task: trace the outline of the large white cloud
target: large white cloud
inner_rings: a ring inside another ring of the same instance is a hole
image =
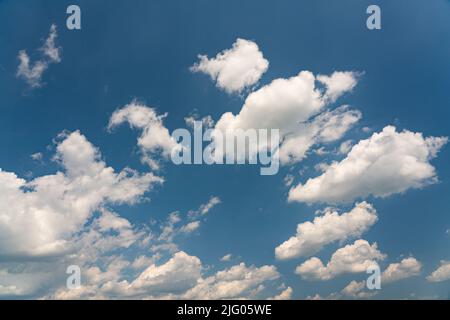
[[[358,204],[350,211],[340,215],[335,210],[327,209],[323,215],[317,217],[311,222],[306,222],[302,223],[297,226],[297,234],[286,241],[275,249],[275,254],[278,259],[283,260],[290,259],[315,253],[328,244],[337,241],[344,241],[350,238],[355,238],[360,236],[370,228],[378,220],[376,211],[371,204],[364,202]]]
[[[30,87],[35,88],[42,86],[42,77],[44,73],[48,68],[50,64],[55,63],[61,62],[61,48],[56,46],[57,31],[55,23],[50,26],[50,32],[43,46],[39,50],[43,53],[43,58],[31,64],[30,58],[26,51],[24,50],[19,51],[18,58],[20,63],[18,67],[16,75],[20,78],[24,79]]]
[[[446,261],[442,261],[440,266],[427,277],[427,280],[431,282],[440,282],[450,280],[450,262]]]
[[[206,55],[199,55],[200,61],[190,68],[194,72],[202,72],[209,75],[215,81],[217,86],[229,93],[241,93],[244,89],[249,88],[257,83],[261,77],[268,69],[269,63],[263,56],[256,43],[245,39],[237,39],[232,48],[221,52],[214,58],[209,59]]]
[[[380,133],[375,133],[368,139],[362,140],[351,149],[346,158],[339,162],[332,163],[321,176],[309,179],[305,184],[300,184],[292,188],[289,193],[289,201],[294,201],[311,203],[318,202],[334,203],[351,201],[358,198],[364,198],[370,195],[377,197],[385,197],[397,193],[401,193],[411,188],[419,188],[437,182],[435,168],[429,163],[448,140],[444,137],[430,137],[424,138],[422,134],[408,131],[397,132],[395,127],[387,126]]]
[[[296,274],[301,275],[302,278],[310,280],[330,280],[343,273],[359,273],[366,272],[369,267],[377,265],[377,261],[385,259],[386,256],[379,251],[376,243],[371,245],[365,240],[357,240],[352,244],[339,249],[333,254],[328,263],[325,266],[320,259],[316,257],[311,258],[296,268]]]
[[[59,136],[62,141],[58,143],[55,159],[63,166],[64,172],[39,177],[29,181],[19,178],[15,173],[0,171],[0,256],[24,258],[57,255],[69,252],[74,249],[71,241],[76,233],[82,230],[83,225],[90,219],[94,212],[103,208],[105,204],[133,203],[140,199],[153,185],[162,182],[162,178],[157,177],[150,173],[142,175],[128,168],[118,173],[112,168],[107,166],[100,158],[100,153],[81,133],[77,131],[72,133]]]
[[[222,150],[221,137],[228,133],[237,134],[239,130],[258,129],[279,129],[281,144],[278,156],[283,164],[292,164],[298,162],[304,158],[307,152],[313,144],[331,142],[341,138],[361,117],[361,112],[352,110],[345,106],[319,114],[332,102],[345,93],[353,89],[357,76],[354,72],[335,72],[330,76],[316,76],[308,71],[302,71],[297,75],[287,79],[282,78],[276,79],[267,85],[249,94],[245,101],[243,106],[239,113],[235,115],[230,112],[224,113],[215,125],[215,131],[212,136],[218,146],[216,156],[220,157],[226,152]],[[326,80],[331,78],[348,83],[339,87],[335,84],[328,86],[319,86]],[[332,87],[333,93],[328,92]],[[258,148],[265,148],[263,144]]]
[[[158,115],[155,110],[136,101],[134,101],[120,109],[116,110],[112,115],[110,119],[108,128],[112,129],[127,121],[132,128],[142,129],[142,133],[138,139],[138,145],[142,153],[142,161],[147,164],[153,169],[159,169],[159,160],[155,157],[159,154],[166,159],[170,156],[172,149],[178,146],[176,142],[171,136],[167,128],[163,125],[163,120],[168,114]]]

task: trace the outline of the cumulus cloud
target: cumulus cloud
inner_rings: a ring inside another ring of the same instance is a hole
[[[214,275],[198,281],[197,285],[185,293],[184,297],[188,299],[231,299],[244,298],[260,285],[268,281],[278,279],[280,275],[274,266],[268,266],[256,267],[252,266],[248,267],[243,263],[219,272]]]
[[[328,87],[321,87],[319,78],[323,80],[323,77],[317,77],[309,71],[302,71],[297,75],[287,79],[281,78],[277,79],[248,95],[240,112],[236,115],[230,112],[224,113],[217,122],[212,137],[217,145],[217,156],[221,157],[225,152],[220,138],[228,134],[236,134],[240,131],[251,129],[279,129],[281,143],[278,156],[283,164],[291,164],[301,161],[312,146],[319,143],[329,143],[341,138],[361,117],[361,113],[346,106],[341,107],[334,110],[324,110],[330,103]],[[333,94],[334,100],[349,91],[350,87],[342,86],[340,91],[336,90]],[[345,71],[346,77],[353,77],[356,84],[356,74]],[[336,71],[332,76],[341,73]]]
[[[285,260],[312,254],[319,251],[326,245],[336,241],[344,241],[350,238],[355,238],[360,236],[370,228],[378,220],[376,211],[370,203],[363,202],[358,204],[350,211],[340,215],[331,208],[326,209],[323,215],[316,217],[311,223],[310,221],[302,223],[297,226],[297,234],[286,241],[275,249],[276,259]]]
[[[315,257],[311,258],[296,268],[296,274],[300,275],[303,279],[312,280],[319,280],[323,281],[332,279],[341,274],[346,273],[359,273],[366,272],[367,269],[372,266],[377,265],[377,261],[385,259],[386,256],[379,251],[376,243],[371,245],[365,240],[357,240],[353,243],[337,250],[332,256],[329,262],[325,266],[319,258]]]
[[[294,201],[311,203],[318,202],[334,203],[351,201],[358,198],[364,198],[371,195],[377,197],[386,197],[393,194],[404,192],[411,188],[420,188],[436,182],[437,176],[434,168],[429,161],[434,158],[442,147],[447,141],[447,137],[430,137],[424,138],[422,134],[408,131],[397,132],[395,127],[387,126],[381,132],[373,134],[369,139],[363,140],[356,144],[342,161],[332,163],[322,175],[308,180],[305,184],[300,184],[292,188],[289,193],[289,201]]]
[[[365,299],[370,298],[376,295],[377,293],[378,292],[372,290],[372,291],[365,290],[367,287],[366,281],[351,281],[343,290],[342,288],[341,294],[342,296],[357,299]],[[333,293],[335,294],[331,294],[332,297],[339,298],[340,295],[337,293]]]
[[[134,101],[120,109],[116,110],[112,115],[109,122],[108,128],[112,129],[127,121],[132,128],[141,129],[142,131],[137,143],[142,153],[142,161],[155,170],[159,168],[159,162],[156,157],[159,155],[166,159],[170,156],[172,149],[179,146],[169,133],[168,129],[163,125],[163,120],[168,114],[158,115],[155,110],[136,101]]]
[[[244,89],[249,88],[256,84],[264,73],[268,70],[269,63],[264,57],[258,46],[255,42],[238,38],[231,49],[228,49],[221,52],[214,58],[209,58],[204,55],[199,55],[200,61],[191,67],[191,71],[204,73],[210,76],[216,83],[217,87],[229,93],[241,93]]]
[[[397,281],[419,275],[423,265],[413,257],[409,257],[404,259],[398,263],[392,263],[385,269],[381,275],[381,286],[393,283]],[[334,293],[330,295],[330,297],[337,298],[342,298],[365,299],[370,298],[378,294],[380,290],[367,290],[367,286],[366,281],[352,281],[339,293]]]
[[[320,82],[326,87],[326,98],[333,102],[337,100],[342,94],[344,92],[348,92],[352,90],[356,86],[357,82],[356,78],[357,74],[350,72],[336,72],[329,76],[325,75],[319,75],[316,79]]]
[[[57,37],[57,32],[56,25],[52,24],[50,28],[50,32],[43,46],[39,50],[43,53],[43,58],[37,61],[32,64],[29,56],[25,50],[19,51],[18,58],[20,62],[16,73],[17,77],[24,79],[28,84],[31,88],[37,88],[42,86],[42,77],[44,73],[48,68],[50,64],[55,63],[61,62],[61,48],[56,46],[55,42]]]
[[[79,131],[68,134],[63,134],[58,138],[63,140],[58,143],[55,158],[62,166],[65,171],[50,175],[42,176],[29,181],[19,178],[15,173],[0,171],[0,256],[17,257],[33,257],[59,255],[67,252],[73,249],[70,241],[94,213],[108,204],[135,203],[154,185],[163,182],[163,179],[150,173],[142,175],[128,168],[116,173],[113,168],[107,166],[101,159],[99,152]]]
[[[446,261],[442,261],[440,266],[427,277],[427,280],[431,282],[440,282],[450,280],[450,262]]]
[[[409,257],[404,259],[398,263],[393,263],[388,266],[383,272],[381,276],[381,280],[382,284],[392,283],[397,281],[419,275],[422,268],[422,264],[417,260],[413,257]]]
[[[291,300],[293,291],[294,290],[290,287],[288,287],[279,294],[271,298],[268,299],[270,300]]]
[[[65,288],[61,288],[49,298],[64,299],[111,298],[120,297],[140,299],[230,299],[251,298],[257,291],[258,295],[263,288],[263,284],[279,278],[279,274],[274,266],[265,266],[259,267],[247,266],[243,263],[218,272],[210,276],[205,277],[203,273],[205,269],[198,257],[189,255],[183,251],[175,252],[167,262],[160,264],[152,264],[130,281],[126,280],[123,272],[127,265],[123,260],[117,260],[103,271],[97,268],[88,269],[86,283],[78,290],[69,290]]]

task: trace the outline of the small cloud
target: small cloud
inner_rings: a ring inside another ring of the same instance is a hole
[[[32,159],[36,161],[41,162],[43,158],[43,154],[40,152],[36,152],[38,153],[33,153],[31,156]]]
[[[31,63],[30,58],[26,51],[24,50],[19,51],[18,58],[20,63],[19,64],[16,75],[19,79],[20,78],[24,79],[31,88],[37,88],[42,86],[42,77],[44,73],[48,68],[50,64],[55,63],[61,62],[61,48],[55,46],[55,41],[57,37],[56,25],[52,24],[50,28],[50,33],[43,46],[39,49],[43,55],[42,59],[38,60],[33,64]]]
[[[200,225],[200,221],[193,221],[183,226],[180,230],[180,232],[187,234],[191,233],[198,229]]]
[[[225,262],[227,262],[231,260],[232,256],[232,254],[227,254],[221,258],[220,261]]]
[[[199,55],[200,61],[189,69],[193,72],[201,72],[210,76],[212,80],[216,82],[216,86],[230,94],[235,93],[241,93],[243,90],[254,86],[268,69],[269,63],[264,57],[258,46],[255,42],[243,39],[237,39],[232,48],[223,51],[217,54],[215,58],[209,58],[204,55]]]

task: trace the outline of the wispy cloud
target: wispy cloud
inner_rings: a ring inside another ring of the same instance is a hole
[[[19,51],[18,58],[20,62],[17,71],[16,76],[26,81],[29,86],[33,88],[37,88],[43,86],[42,79],[44,73],[52,63],[61,63],[61,47],[57,47],[55,43],[57,36],[56,24],[52,24],[50,28],[50,32],[42,47],[38,50],[42,52],[42,58],[33,63],[32,62],[26,50]]]

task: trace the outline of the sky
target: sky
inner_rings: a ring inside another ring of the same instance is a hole
[[[405,0],[383,1],[350,0],[254,1],[143,1],[92,1],[0,0],[0,299],[239,299],[448,299],[450,295],[450,153],[448,144],[450,111],[450,1],[441,0]],[[280,168],[275,175],[260,175],[260,165],[174,165],[169,153],[180,144],[170,135],[177,128],[191,129],[192,120],[199,120],[214,131],[256,128],[279,128],[282,140],[279,150]],[[68,30],[66,8],[73,3],[81,8],[81,30]],[[366,26],[368,5],[381,7],[381,30],[369,30]],[[381,273],[381,289],[366,288],[367,268],[376,265]],[[75,288],[67,287],[68,266],[78,266],[82,282]]]

